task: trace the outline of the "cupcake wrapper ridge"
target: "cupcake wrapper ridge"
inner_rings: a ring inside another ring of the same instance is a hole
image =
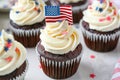
[[[40,33],[40,28],[36,29],[26,30],[20,29],[16,29],[12,27],[11,26],[11,30],[16,34],[19,36],[29,36],[27,37],[31,36],[35,36],[36,34],[39,35]]]
[[[92,33],[84,29],[81,22],[83,21],[81,19],[80,26],[82,27],[80,27],[83,34],[85,36],[92,41],[101,40],[106,43],[111,40],[114,40],[119,37],[120,33],[120,31],[118,31],[113,34],[109,34],[105,35],[107,34],[102,34]]]
[[[26,61],[26,68],[24,72],[20,75],[15,77],[15,78],[9,80],[24,80],[26,73],[28,69],[29,64],[27,59]]]

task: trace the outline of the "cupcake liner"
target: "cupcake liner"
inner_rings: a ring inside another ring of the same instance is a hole
[[[120,31],[117,31],[113,33],[107,34],[92,33],[89,31],[85,30],[85,29],[82,25],[82,21],[81,19],[80,26],[82,27],[80,27],[82,31],[85,43],[86,43],[87,47],[95,51],[102,52],[108,52],[114,50],[116,47],[119,39]]]
[[[82,11],[86,9],[90,3],[89,0],[87,0],[85,4],[78,6],[72,8],[73,12],[78,12],[79,10],[83,10]]]
[[[11,26],[11,29],[16,35],[21,36],[29,36],[27,37],[32,36],[39,35],[40,33],[40,29],[42,28],[34,29],[25,30],[21,29],[16,29],[12,27]]]
[[[36,51],[39,57],[40,62],[44,73],[48,76],[55,79],[64,79],[69,77],[73,75],[73,73],[74,75],[77,70],[79,66],[82,54],[82,53],[78,56],[75,58],[62,61],[54,60],[47,58],[46,58],[42,56],[38,53],[37,49],[39,42],[36,47]]]
[[[106,34],[102,34],[92,33],[84,29],[84,27],[83,27],[81,22],[83,21],[81,19],[80,24],[81,27],[80,27],[83,34],[85,36],[92,41],[101,40],[106,43],[112,40],[114,40],[119,37],[120,33],[120,31],[114,32],[116,33]]]
[[[26,61],[26,68],[24,72],[20,75],[15,77],[15,78],[9,80],[24,80],[26,73],[28,69],[29,64],[27,59]]]

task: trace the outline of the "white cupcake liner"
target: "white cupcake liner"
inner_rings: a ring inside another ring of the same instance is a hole
[[[60,66],[58,67],[63,66],[66,64],[68,65],[68,66],[76,62],[79,63],[79,62],[81,58],[82,54],[82,52],[79,56],[70,60],[64,61],[51,60],[43,57],[41,55],[40,57],[42,61],[42,62],[47,63],[47,66],[52,65],[50,64],[55,65],[57,66],[55,67]],[[67,66],[66,65],[66,67],[67,67]]]
[[[89,31],[88,31],[83,27],[82,22],[84,20],[81,20],[79,25],[80,25],[81,30],[84,36],[85,36],[91,40],[92,41],[101,40],[106,43],[110,41],[111,40],[115,40],[118,36],[119,38],[120,32],[120,31],[118,31],[112,34],[111,33],[109,34],[104,34],[92,33]]]
[[[24,72],[20,75],[15,77],[15,78],[9,80],[24,80],[26,73],[28,69],[29,64],[27,59],[26,61],[26,68]]]
[[[11,26],[11,29],[16,35],[21,36],[29,36],[27,37],[32,36],[39,35],[40,33],[40,29],[42,28],[32,29],[26,30],[20,29],[16,29]]]
[[[79,10],[83,10],[82,11],[86,9],[90,3],[89,0],[87,0],[85,4],[79,5],[81,6],[72,7],[73,12],[79,12]]]

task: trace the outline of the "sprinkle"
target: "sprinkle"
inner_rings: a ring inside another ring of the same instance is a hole
[[[8,49],[9,51],[8,47],[5,46],[4,49],[7,53]]]
[[[39,9],[36,7],[33,9],[37,11]]]
[[[100,8],[96,7],[96,11]]]
[[[36,5],[40,5],[39,4],[36,0],[35,3]]]
[[[101,8],[99,8],[99,11],[102,12],[104,10]]]
[[[117,13],[115,9],[114,11],[114,15],[118,14]]]
[[[14,58],[11,56],[8,57],[4,59],[8,62],[12,62],[10,61]]]
[[[91,73],[90,76],[90,78],[94,79],[96,76],[94,73]]]
[[[13,41],[10,39],[8,39],[7,42],[10,43]]]
[[[90,58],[93,59],[95,58],[95,55],[90,55]]]
[[[40,13],[40,9],[38,9],[38,13]]]
[[[100,3],[103,3],[103,0],[100,0]]]
[[[21,12],[17,11],[16,11],[17,14]]]
[[[100,22],[104,21],[106,19],[99,19]]]
[[[12,44],[11,43],[7,43],[6,46],[6,47],[10,48]]]
[[[112,7],[112,2],[111,3],[110,1],[109,6]]]
[[[106,19],[109,21],[111,21],[111,17],[109,15]]]
[[[67,31],[63,31],[62,34],[65,35],[69,33]]]
[[[20,55],[20,51],[16,46],[16,49],[15,50],[18,55]]]

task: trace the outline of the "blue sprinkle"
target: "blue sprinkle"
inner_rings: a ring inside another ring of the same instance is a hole
[[[38,13],[40,13],[40,9],[38,9]]]
[[[104,10],[101,8],[99,8],[99,11],[102,12]]]
[[[100,8],[96,7],[96,11]]]
[[[39,4],[36,0],[35,3],[36,5],[40,5]]]
[[[4,47],[4,49],[7,53],[8,50],[8,47]]]
[[[21,12],[17,11],[16,11],[17,14]]]
[[[10,43],[13,41],[10,39],[8,39],[7,42]]]

